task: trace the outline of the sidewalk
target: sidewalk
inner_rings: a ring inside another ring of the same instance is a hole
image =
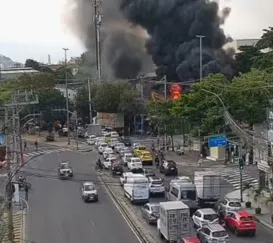
[[[29,142],[33,142],[33,143],[37,140],[39,144],[45,144],[51,146],[56,146],[64,148],[68,148],[74,150],[82,152],[87,152],[92,151],[92,148],[87,143],[80,141],[78,143],[78,148],[80,149],[77,149],[77,145],[75,139],[73,138],[70,139],[70,145],[67,144],[67,137],[60,137],[56,135],[55,137],[55,141],[51,142],[47,142],[46,139],[46,135],[42,134],[41,136],[35,135],[23,135],[22,138],[23,139]]]
[[[24,241],[25,237],[25,226],[26,228],[25,221],[25,213],[24,209],[13,214],[14,236],[15,234],[14,243],[20,243]],[[1,226],[1,233],[4,233],[0,235],[1,239],[0,237],[1,242],[8,242],[8,237],[7,218],[7,214],[5,213],[3,217],[3,220]]]
[[[271,213],[266,203],[267,198],[265,197],[261,197],[260,201],[259,206],[261,209],[261,214],[259,215],[255,214],[255,207],[256,209],[258,205],[253,198],[254,197],[250,195],[249,198],[249,200],[245,193],[243,193],[243,202],[244,200],[243,206],[246,201],[250,201],[252,206],[250,209],[246,208],[243,209],[247,211],[254,216],[257,222],[258,222],[267,228],[273,230],[273,225],[271,221]],[[226,197],[233,198],[240,198],[240,190],[236,190],[227,194]]]

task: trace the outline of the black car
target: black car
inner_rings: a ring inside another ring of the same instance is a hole
[[[166,175],[166,176],[168,175],[172,175],[176,176],[178,175],[178,171],[177,166],[175,162],[171,160],[163,160],[159,168],[160,173],[162,173]]]
[[[121,163],[113,163],[111,167],[111,172],[112,176],[117,175],[122,175],[123,171],[123,167]]]
[[[132,144],[130,138],[126,137],[122,138],[122,144],[123,142],[126,147],[130,147]]]

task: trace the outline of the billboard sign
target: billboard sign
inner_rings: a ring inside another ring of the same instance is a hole
[[[102,126],[116,128],[124,128],[124,115],[120,113],[110,113],[98,112],[97,115],[97,123]]]

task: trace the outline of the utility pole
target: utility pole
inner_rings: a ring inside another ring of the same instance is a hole
[[[205,36],[200,35],[196,35],[197,39],[198,37],[200,41],[200,82],[202,81],[203,77],[203,72],[202,68],[203,70],[202,54],[202,41],[204,37],[205,39]]]
[[[142,78],[140,78],[141,86],[141,97],[143,103],[144,101],[144,83]],[[141,116],[141,135],[145,135],[143,134],[144,124],[144,118],[142,113]]]
[[[92,111],[92,103],[91,88],[90,79],[88,76],[88,87],[89,101],[89,114],[90,124],[94,123],[93,122]]]
[[[67,67],[67,51],[70,49],[66,48],[63,48],[65,55],[65,73],[66,89],[66,103],[67,119],[67,129],[68,129],[67,133],[68,145],[70,145],[70,127],[69,112],[68,113],[69,109],[69,105],[68,88],[68,84]]]
[[[244,165],[242,151],[242,142],[240,141],[238,146],[239,158],[239,163],[240,179],[240,199],[242,203],[243,201],[243,177],[242,172]]]
[[[164,99],[166,103],[167,101],[167,78],[168,77],[164,76]],[[165,139],[165,144],[164,144],[165,146],[164,147],[167,152],[167,127],[165,123],[165,136],[164,141]]]
[[[6,127],[8,123],[8,108],[6,108],[5,111],[5,134],[6,154],[6,160],[8,175],[8,182],[6,188],[7,200],[7,204],[8,224],[8,240],[10,243],[14,243],[14,235],[13,216],[12,198],[13,196],[12,179],[12,175],[11,156],[10,158],[11,153],[10,149],[9,133],[8,129],[10,128]]]
[[[92,0],[92,2],[94,9],[94,15],[95,33],[96,51],[96,60],[98,73],[99,83],[101,82],[101,73],[102,75],[101,66],[101,47],[100,34],[100,30],[103,16],[101,15],[100,10],[101,0]]]

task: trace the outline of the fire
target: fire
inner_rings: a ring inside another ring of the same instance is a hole
[[[176,100],[180,98],[181,96],[182,91],[182,87],[181,86],[177,84],[173,84],[170,89],[171,98],[172,100]]]

